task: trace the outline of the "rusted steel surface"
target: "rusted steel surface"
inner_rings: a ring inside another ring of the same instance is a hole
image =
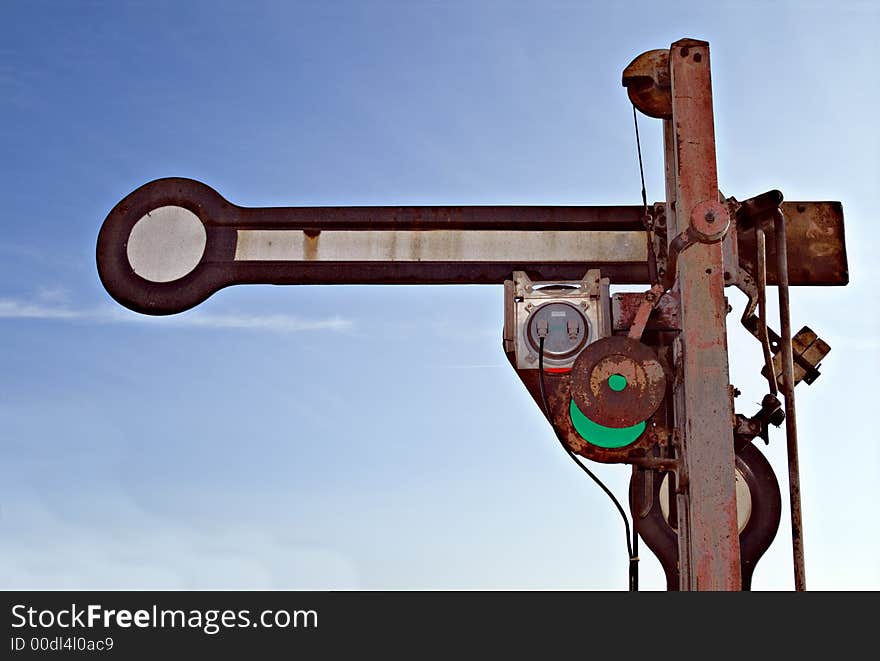
[[[756,249],[756,257],[755,274],[757,281],[757,331],[756,336],[762,347],[762,353],[765,363],[766,376],[771,395],[776,395],[778,391],[778,382],[775,373],[771,371],[772,365],[772,352],[767,321],[766,298],[766,237],[763,222],[755,225]]]
[[[551,411],[550,422],[555,425],[565,443],[573,452],[590,460],[602,463],[627,463],[640,464],[647,460],[650,451],[655,445],[668,442],[668,429],[660,424],[653,426],[653,420],[649,420],[645,433],[630,445],[620,448],[604,448],[593,445],[584,440],[574,428],[569,413],[569,406],[571,401],[570,384],[570,373],[545,373],[545,381],[548,402]],[[539,371],[535,369],[516,369],[518,375],[538,406],[543,411],[539,385]],[[509,353],[507,358],[514,364],[513,354]],[[661,411],[656,415],[661,417]]]
[[[548,421],[555,426],[564,442],[573,452],[590,460],[605,463],[630,463],[641,465],[652,462],[651,449],[657,445],[665,446],[669,443],[671,416],[664,405],[649,419],[645,433],[630,445],[620,448],[604,448],[593,445],[584,440],[574,428],[569,413],[569,406],[571,401],[570,382],[570,372],[557,373],[545,372],[545,382],[550,414]],[[539,369],[516,369],[515,351],[511,350],[504,350],[508,360],[541,411],[546,415],[540,393],[539,378]]]
[[[747,442],[735,456],[736,470],[749,488],[751,510],[747,521],[739,532],[742,585],[743,590],[751,590],[751,580],[756,565],[776,536],[781,518],[781,495],[777,479],[769,462],[753,444]],[[661,487],[665,474],[650,470],[640,470],[633,473],[629,489],[631,513],[647,546],[655,553],[664,569],[667,580],[667,590],[678,590],[680,581],[678,566],[678,537],[671,511],[673,502],[663,504],[669,506],[669,519],[664,515],[661,499]]]
[[[793,380],[795,385],[802,381],[811,384],[820,374],[817,367],[830,351],[831,347],[810,328],[805,325],[792,339],[792,348],[794,364]],[[783,352],[779,351],[772,359],[773,372],[777,383],[782,380],[784,371]],[[765,366],[761,373],[766,377],[770,373]]]
[[[794,286],[817,285],[840,286],[849,283],[848,263],[845,242],[843,210],[840,202],[793,202],[782,202],[782,210],[786,219],[786,238],[789,284]],[[756,240],[754,227],[740,227],[738,235],[740,264],[750,272],[755,273]],[[775,232],[772,223],[765,228],[767,249],[767,285],[779,285]]]
[[[671,119],[671,95],[669,69],[669,51],[665,49],[658,49],[645,52],[636,57],[624,70],[622,76],[622,85],[626,87],[630,100],[637,109],[648,116],[660,119]]]
[[[665,291],[665,287],[662,284],[658,283],[653,285],[649,290],[642,295],[642,301],[634,317],[633,323],[628,333],[628,337],[634,340],[640,340],[646,328],[649,319],[652,315],[655,307],[659,302]]]
[[[682,330],[676,363],[682,377],[675,390],[675,415],[688,482],[679,506],[679,556],[682,562],[681,587],[688,590],[737,590],[741,588],[740,556],[738,543],[734,473],[733,412],[730,394],[726,334],[727,303],[724,294],[721,242],[695,244],[680,253],[677,264]],[[670,241],[690,226],[695,208],[718,201],[718,193],[709,53],[707,42],[684,39],[673,44],[670,50],[673,120],[665,122],[667,149],[668,201],[674,201],[675,211],[668,236]]]
[[[678,297],[675,292],[668,292],[660,300],[651,313],[645,327],[645,331],[680,331],[680,314]],[[635,318],[645,295],[636,293],[617,293],[612,296],[612,320],[614,332],[627,332],[635,324]]]
[[[245,208],[232,204],[206,185],[190,179],[168,178],[144,185],[119,202],[106,218],[98,236],[97,259],[99,274],[106,289],[118,302],[136,311],[151,314],[171,314],[193,307],[221,288],[234,284],[502,284],[515,269],[525,271],[535,280],[575,280],[591,267],[601,266],[603,274],[622,284],[647,281],[647,252],[633,249],[645,242],[640,206],[579,207],[513,206],[445,207],[367,207]],[[455,239],[467,243],[467,232],[540,233],[557,232],[554,239],[564,246],[566,233],[583,241],[585,232],[596,233],[596,261],[532,261],[518,257],[514,260],[419,261],[414,248],[411,261],[392,261],[389,247],[389,261],[319,261],[307,259],[310,245],[316,259],[320,256],[321,232],[371,232],[459,232]],[[148,213],[171,205],[193,212],[204,225],[207,241],[196,269],[171,282],[152,282],[136,275],[126,250],[133,227]],[[262,232],[274,230],[299,231],[303,242],[303,261],[235,261],[240,232]],[[604,238],[611,243],[599,242],[604,232],[615,233]],[[613,236],[620,238],[616,248]]]
[[[661,404],[666,393],[666,380],[663,368],[653,351],[645,345],[628,337],[612,336],[597,341],[587,346],[576,359],[571,372],[571,395],[578,408],[589,418],[600,425],[618,428],[629,427],[647,419],[655,413]],[[625,387],[618,391],[611,388],[608,378],[614,375],[622,375],[626,380]]]
[[[788,461],[791,531],[792,536],[795,588],[798,592],[806,590],[805,566],[798,449],[796,410],[794,390],[795,386],[789,292],[788,288],[787,235],[786,219],[782,211],[777,209],[774,217],[777,269],[780,279],[778,289],[781,332],[780,351],[783,365],[781,387],[785,405],[785,424]]]

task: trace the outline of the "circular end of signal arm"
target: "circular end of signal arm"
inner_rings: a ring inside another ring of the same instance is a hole
[[[189,178],[163,178],[143,185],[125,197],[109,212],[99,232],[96,251],[97,268],[102,285],[117,302],[137,312],[155,315],[166,315],[184,311],[200,303],[218,290],[232,282],[230,267],[235,248],[234,235],[225,225],[235,207],[207,185]]]

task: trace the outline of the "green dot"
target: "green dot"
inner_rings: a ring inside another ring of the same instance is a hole
[[[627,381],[626,377],[620,374],[612,374],[608,379],[608,384],[611,390],[618,392],[623,390],[627,386]]]

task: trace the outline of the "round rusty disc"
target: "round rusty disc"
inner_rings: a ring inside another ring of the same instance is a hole
[[[570,377],[570,391],[576,405],[590,420],[604,426],[618,428],[629,427],[647,419],[656,412],[663,400],[666,389],[666,378],[661,364],[653,351],[644,344],[624,336],[614,336],[601,339],[587,346],[575,360]]]
[[[627,88],[628,96],[635,107],[644,114],[653,118],[666,119],[672,119],[672,104],[671,85],[669,73],[669,49],[657,49],[642,53],[633,60],[624,70],[622,76],[623,86]]]

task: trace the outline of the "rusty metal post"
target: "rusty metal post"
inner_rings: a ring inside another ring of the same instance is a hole
[[[788,264],[785,217],[780,208],[775,214],[774,223],[777,259],[777,272],[781,335],[780,350],[782,354],[783,375],[782,388],[785,404],[785,417],[789,480],[790,509],[795,585],[796,591],[806,591],[805,564],[803,534],[796,412],[794,388],[795,384],[793,370],[792,337],[790,316]]]
[[[682,333],[675,358],[677,374],[674,388],[675,422],[680,441],[684,469],[680,480],[678,522],[681,590],[740,590],[741,574],[735,491],[735,468],[726,330],[727,301],[724,292],[721,243],[710,232],[712,225],[721,228],[727,221],[726,209],[719,208],[709,53],[708,42],[686,39],[673,43],[669,55],[671,86],[672,119],[664,121],[667,167],[667,204],[670,242],[687,229],[696,230],[702,239],[679,253],[676,282],[680,292]]]

